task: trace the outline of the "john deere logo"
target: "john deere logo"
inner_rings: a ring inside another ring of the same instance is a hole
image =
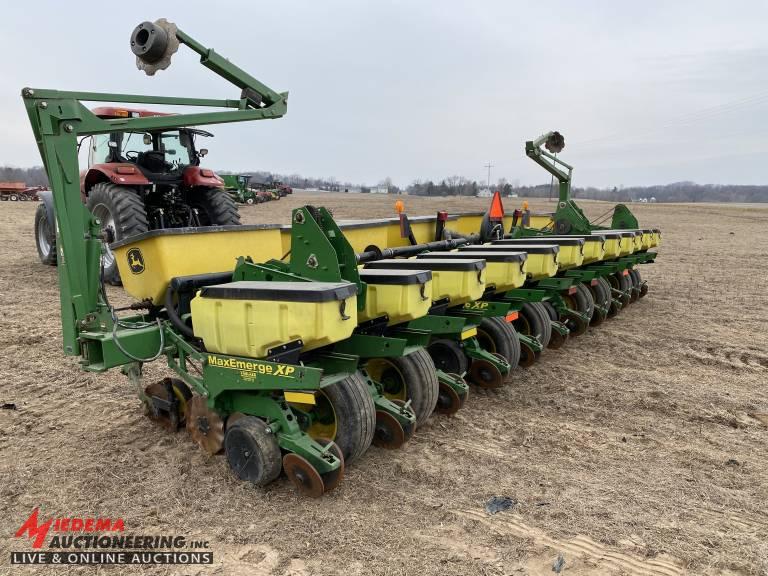
[[[144,261],[143,256],[139,248],[131,248],[127,253],[127,259],[130,269],[133,274],[141,274],[145,269],[145,265]]]

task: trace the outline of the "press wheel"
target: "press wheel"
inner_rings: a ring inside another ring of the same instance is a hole
[[[276,436],[270,432],[267,423],[255,417],[236,413],[240,415],[234,422],[231,415],[227,422],[227,428],[224,439],[224,445],[226,458],[231,470],[239,479],[250,482],[258,486],[263,486],[275,480],[280,474],[282,463],[280,448]]]
[[[521,354],[520,359],[518,364],[520,367],[527,368],[531,367],[536,361],[538,357],[537,353],[533,349],[523,342],[521,340]]]
[[[558,330],[553,329],[548,348],[557,349],[561,348],[564,344],[568,336],[561,334]]]
[[[404,432],[406,441],[410,440],[413,436],[415,432],[416,428],[416,422],[410,423],[404,426],[401,424]],[[401,400],[396,399],[391,401],[402,409],[406,406],[406,402]]]

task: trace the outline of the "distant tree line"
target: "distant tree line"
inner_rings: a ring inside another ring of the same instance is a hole
[[[702,185],[691,182],[681,182],[672,184],[640,187],[617,187],[607,188],[585,187],[572,187],[572,197],[615,202],[638,202],[643,200],[661,202],[730,202],[753,203],[768,202],[768,185]],[[460,177],[454,177],[443,180],[438,183],[417,181],[411,184],[407,189],[408,194],[422,196],[470,196],[477,195],[479,189],[486,188],[485,184],[480,185],[475,181],[469,181]],[[499,190],[505,197],[514,195],[527,198],[550,198],[555,199],[559,196],[557,183],[528,186],[515,186],[501,179],[497,184],[491,186],[492,191]]]
[[[48,186],[48,180],[47,175],[43,167],[21,168],[5,166],[0,168],[0,181],[5,182],[24,182],[28,186]]]
[[[664,185],[637,187],[614,187],[610,188],[576,187],[572,189],[572,197],[617,202],[641,201],[653,199],[657,202],[731,202],[754,203],[768,202],[768,185],[728,185],[698,184],[686,181]],[[375,187],[340,181],[333,177],[305,177],[298,174],[283,175],[266,171],[243,172],[252,175],[253,183],[268,183],[279,181],[295,188],[347,192],[370,192],[371,188],[386,189],[392,194],[398,194],[403,191],[388,177],[379,182]],[[416,180],[404,189],[408,194],[419,196],[475,196],[482,190],[487,189],[486,183],[468,179],[461,176],[451,176],[437,182]],[[491,191],[500,190],[503,196],[516,196],[529,198],[558,198],[557,183],[528,186],[513,185],[503,178],[491,185]],[[24,168],[1,166],[0,171],[0,181],[24,182],[29,186],[48,186],[48,178],[42,166]]]

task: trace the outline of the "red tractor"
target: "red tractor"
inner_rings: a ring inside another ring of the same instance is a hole
[[[211,170],[200,167],[200,160],[208,153],[206,148],[196,148],[195,139],[213,135],[203,130],[186,128],[144,132],[116,132],[88,137],[79,143],[88,147],[88,169],[81,173],[81,192],[84,204],[100,221],[102,227],[114,241],[155,229],[206,226],[240,225],[240,218],[236,204],[224,188],[224,182]],[[35,234],[39,256],[43,264],[56,265],[56,247],[55,220],[51,192],[38,194],[42,201],[35,215]],[[106,119],[157,116],[165,114],[144,110],[104,107],[92,110],[95,115]],[[104,279],[113,284],[119,284],[120,280],[114,257],[108,247],[103,257]]]

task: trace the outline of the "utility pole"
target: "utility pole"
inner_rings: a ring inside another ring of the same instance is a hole
[[[487,186],[490,191],[491,188],[490,184],[491,174],[491,168],[494,167],[490,162],[484,166],[487,170]]]

